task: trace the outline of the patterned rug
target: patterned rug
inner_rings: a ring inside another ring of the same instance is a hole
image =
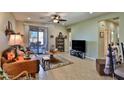
[[[55,58],[51,59],[50,64],[50,68],[46,67],[46,71],[49,70],[55,69],[61,67],[66,66],[74,63],[70,61],[63,57],[58,55],[54,55],[54,57]],[[41,65],[42,67],[42,63],[41,61]]]

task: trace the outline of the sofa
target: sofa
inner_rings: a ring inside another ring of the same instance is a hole
[[[38,60],[30,60],[16,61],[15,59],[15,55],[13,59],[9,60],[7,58],[7,53],[11,51],[14,51],[15,54],[15,51],[13,47],[11,47],[7,49],[2,52],[1,57],[1,64],[0,62],[1,67],[8,75],[10,79],[17,76],[21,73],[24,74],[21,72],[25,72],[28,73],[29,76],[35,78],[36,75],[39,71],[39,67],[40,61]]]

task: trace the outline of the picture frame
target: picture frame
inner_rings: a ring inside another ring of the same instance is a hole
[[[50,38],[54,38],[54,35],[50,35]]]
[[[13,29],[12,24],[9,20],[5,30],[5,35],[7,36],[15,33],[14,32],[12,29],[12,27]]]
[[[99,38],[104,38],[104,32],[100,32],[99,36],[101,37]]]

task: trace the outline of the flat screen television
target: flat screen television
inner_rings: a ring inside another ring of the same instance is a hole
[[[83,52],[86,52],[86,41],[84,40],[72,40],[72,49],[75,50]]]

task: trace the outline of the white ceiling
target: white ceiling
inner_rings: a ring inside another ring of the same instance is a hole
[[[52,19],[51,18],[50,16],[54,14],[56,14],[60,15],[62,19],[66,19],[68,21],[64,22],[60,22],[65,25],[69,25],[77,22],[86,20],[92,18],[97,17],[108,13],[106,12],[94,12],[91,14],[88,12],[13,12],[14,17],[15,15],[16,20],[21,21],[27,22],[28,21],[32,22],[45,23],[50,23],[48,22]],[[29,20],[26,18],[30,17],[32,19]]]

